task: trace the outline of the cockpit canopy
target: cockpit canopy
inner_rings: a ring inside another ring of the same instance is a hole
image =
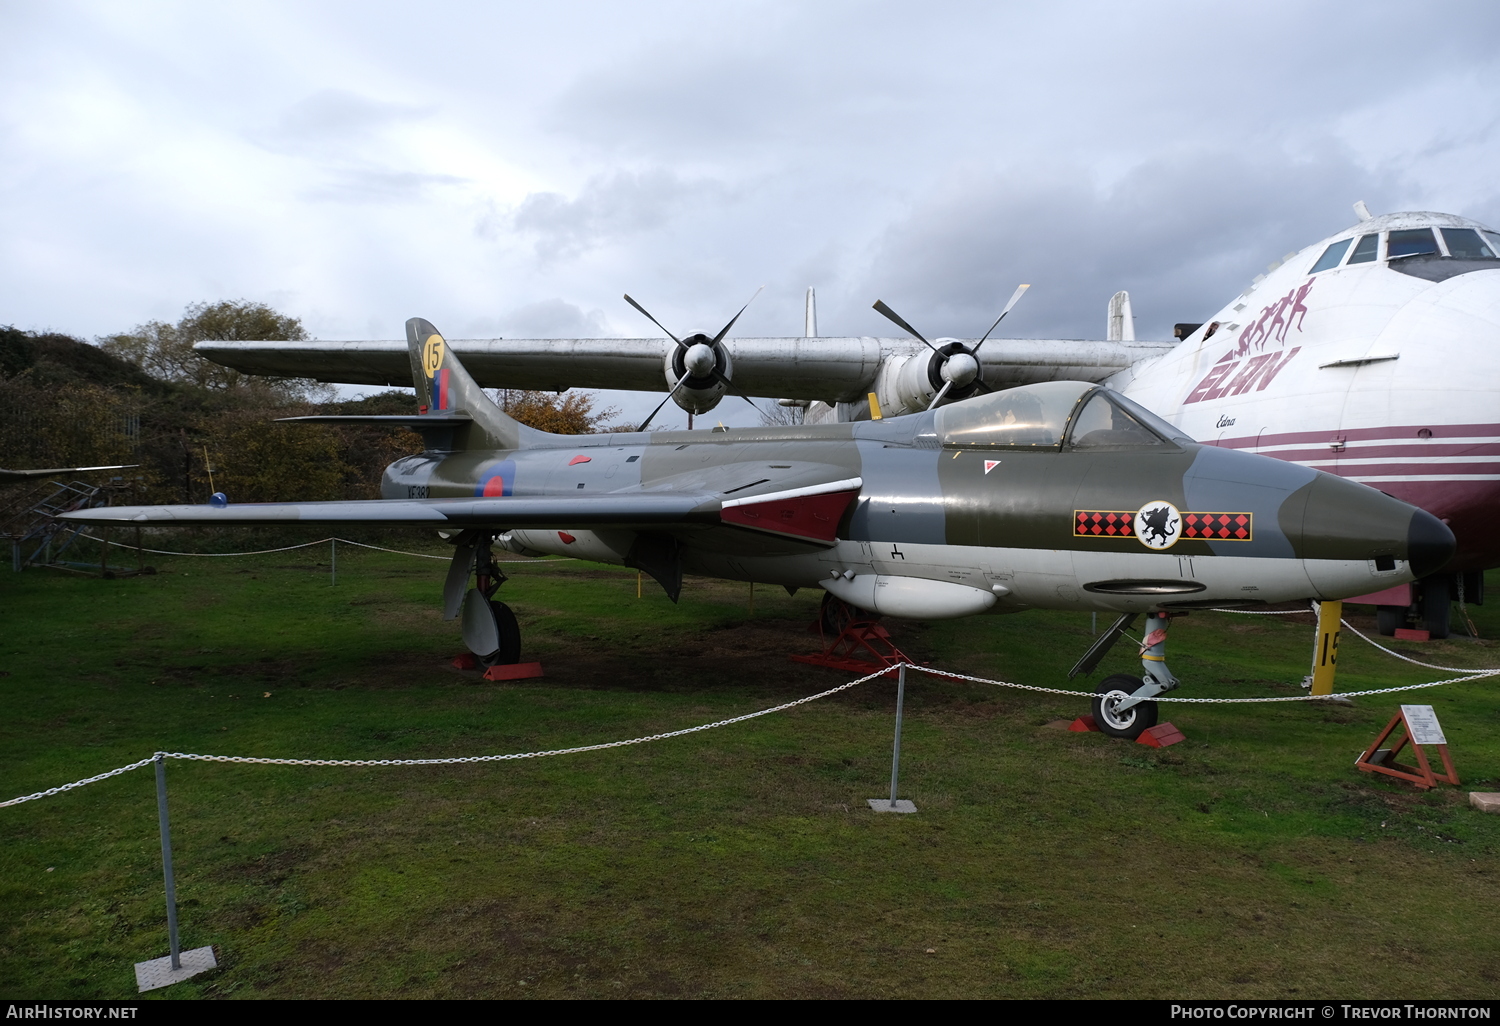
[[[1374,230],[1330,243],[1307,273],[1313,274],[1339,267],[1385,260],[1394,268],[1401,269],[1398,262],[1413,257],[1468,261],[1488,261],[1500,266],[1500,234],[1478,225],[1466,226],[1443,224],[1435,226],[1392,227],[1389,231]],[[1411,224],[1408,214],[1406,224]]]
[[[942,446],[955,448],[1036,449],[1108,450],[1170,447],[1193,442],[1182,431],[1119,394],[1090,382],[1054,381],[1011,388],[940,407],[935,416],[935,428]]]

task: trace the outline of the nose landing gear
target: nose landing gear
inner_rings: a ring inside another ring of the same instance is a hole
[[[1093,718],[1100,731],[1109,736],[1135,740],[1145,731],[1157,724],[1159,715],[1158,704],[1150,699],[1176,688],[1180,683],[1167,667],[1165,659],[1166,636],[1172,614],[1162,611],[1149,614],[1146,624],[1146,634],[1140,651],[1144,672],[1144,679],[1125,674],[1112,675],[1101,682],[1092,703]]]

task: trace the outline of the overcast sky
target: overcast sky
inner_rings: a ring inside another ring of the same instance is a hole
[[[0,322],[94,338],[151,319],[176,320],[188,303],[241,298],[270,303],[324,338],[400,338],[406,317],[424,315],[451,337],[648,336],[654,330],[619,298],[627,290],[675,331],[716,330],[763,283],[768,288],[737,326],[739,335],[801,334],[803,290],[817,286],[822,334],[892,334],[869,304],[882,297],[928,335],[978,335],[1020,281],[1035,286],[1006,323],[1013,337],[1102,337],[1108,296],[1129,288],[1141,337],[1168,337],[1173,322],[1203,320],[1271,262],[1352,223],[1355,199],[1377,212],[1431,208],[1500,224],[1500,4],[1478,3],[837,3],[45,3],[0,1]]]

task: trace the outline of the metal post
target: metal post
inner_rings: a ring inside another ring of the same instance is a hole
[[[181,970],[175,887],[171,849],[165,778],[165,758],[163,753],[155,753],[155,770],[160,833],[166,891],[170,952],[170,963],[173,970]]]
[[[336,586],[337,580],[337,538],[331,539],[331,586]]]
[[[907,665],[903,662],[898,671],[898,688],[893,753],[893,760],[890,795],[890,805],[893,810],[896,806],[899,770],[900,746],[903,719],[904,691]]]
[[[1342,601],[1325,601],[1318,604],[1318,618],[1311,685],[1311,694],[1318,696],[1332,696],[1335,681],[1337,653],[1340,637]]]
[[[874,812],[912,814],[918,811],[912,800],[898,800],[900,747],[903,722],[905,685],[907,664],[903,662],[898,668],[898,686],[895,729],[893,751],[890,798],[867,798],[867,804]]]

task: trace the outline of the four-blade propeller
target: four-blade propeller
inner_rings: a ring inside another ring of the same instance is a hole
[[[998,317],[971,350],[958,343],[952,343],[940,349],[927,339],[882,301],[877,300],[873,308],[930,348],[939,362],[937,371],[943,382],[928,406],[928,410],[935,408],[954,387],[961,389],[970,387],[986,393],[992,390],[982,380],[978,351],[1031,285],[1022,283],[1015,291]]]
[[[668,330],[647,310],[626,293],[624,299],[666,334],[677,345],[683,367],[682,372],[662,402],[636,430],[644,432],[657,414],[685,383],[694,382],[699,389],[716,383],[722,386],[727,394],[738,395],[753,407],[759,410],[751,399],[733,391],[730,379],[719,370],[720,345],[739,318],[765,287],[761,286],[750,299],[712,339],[702,332],[680,339]]]
[[[673,334],[639,303],[626,293],[622,298],[661,330],[675,343],[681,364],[681,372],[664,399],[636,430],[645,431],[654,418],[685,384],[704,389],[716,383],[723,387],[725,393],[737,395],[756,408],[752,399],[733,391],[730,378],[720,370],[721,343],[750,304],[764,290],[763,285],[714,337],[699,332],[681,339]],[[940,349],[882,301],[877,300],[872,307],[931,349],[938,362],[936,372],[943,382],[926,409],[934,409],[954,389],[987,392],[993,391],[983,380],[978,354],[980,349],[1029,288],[1030,284],[1021,284],[1016,289],[1000,314],[972,349],[954,341]]]

